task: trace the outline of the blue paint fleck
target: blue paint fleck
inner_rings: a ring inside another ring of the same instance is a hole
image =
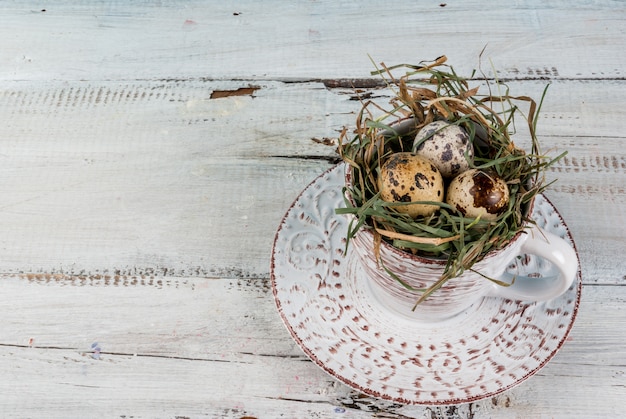
[[[335,413],[345,413],[346,411],[346,409],[342,407],[336,407],[334,410]]]
[[[91,346],[92,351],[91,357],[94,359],[100,359],[101,348],[100,347],[98,343],[99,342],[93,342]]]

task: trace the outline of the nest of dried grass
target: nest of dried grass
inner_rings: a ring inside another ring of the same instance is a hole
[[[339,140],[339,152],[343,160],[350,166],[352,183],[345,186],[346,208],[337,208],[337,213],[355,215],[348,227],[347,243],[362,228],[372,229],[377,249],[383,239],[397,248],[423,256],[447,260],[444,273],[436,284],[424,290],[418,304],[448,280],[468,270],[492,250],[504,247],[533,220],[529,218],[529,208],[536,195],[543,192],[547,186],[545,179],[546,170],[566,153],[551,159],[541,153],[536,133],[537,117],[547,90],[547,85],[538,103],[528,96],[513,96],[506,85],[497,80],[465,78],[456,74],[453,68],[446,64],[446,57],[442,56],[432,62],[418,65],[378,66],[372,75],[380,75],[394,94],[388,110],[372,101],[364,101],[356,119],[356,126],[352,137],[345,128]],[[510,195],[508,207],[493,221],[465,217],[458,210],[443,202],[423,202],[440,206],[434,215],[414,219],[394,209],[402,203],[392,203],[381,200],[377,180],[382,164],[393,153],[411,150],[412,142],[419,129],[436,120],[443,120],[462,126],[467,132],[474,147],[474,158],[470,168],[494,170],[507,183]],[[515,122],[524,119],[531,141],[531,148],[528,152],[515,146],[512,137],[516,132]],[[470,87],[470,80],[486,84],[487,94],[479,94],[479,87]],[[503,286],[509,285],[492,278],[487,278]],[[400,78],[393,74],[400,70],[405,72]]]

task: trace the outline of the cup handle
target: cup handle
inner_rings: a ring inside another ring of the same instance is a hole
[[[544,301],[556,298],[568,290],[576,277],[578,269],[578,258],[574,249],[563,239],[534,225],[527,230],[528,237],[521,247],[519,254],[531,254],[548,260],[558,272],[554,275],[537,278],[516,275],[506,272],[499,278],[506,283],[514,283],[508,287],[494,284],[494,288],[488,295],[524,301]]]

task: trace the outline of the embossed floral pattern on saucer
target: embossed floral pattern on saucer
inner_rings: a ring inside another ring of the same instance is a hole
[[[538,371],[554,356],[564,343],[576,317],[581,292],[581,275],[579,269],[577,279],[569,290],[559,298],[543,303],[528,303],[496,298],[486,298],[459,315],[441,322],[423,323],[411,317],[411,313],[397,314],[380,305],[369,289],[361,266],[348,247],[348,254],[344,255],[347,220],[335,214],[335,208],[343,204],[342,189],[345,169],[341,163],[320,176],[305,189],[287,212],[276,234],[272,256],[271,276],[274,295],[278,311],[295,341],[314,362],[335,378],[368,395],[405,404],[457,404],[494,396],[523,382]],[[558,212],[544,196],[538,196],[532,216],[540,226],[574,244],[568,230]],[[533,275],[551,275],[551,267],[532,257],[524,257],[510,267],[510,271]]]

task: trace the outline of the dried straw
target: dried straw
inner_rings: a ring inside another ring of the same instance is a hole
[[[534,197],[546,188],[545,170],[564,155],[551,159],[541,154],[536,132],[537,116],[546,93],[547,86],[538,104],[529,96],[491,95],[495,88],[509,92],[507,88],[497,80],[484,79],[491,93],[481,96],[478,87],[469,87],[469,79],[458,76],[446,63],[447,58],[443,55],[429,64],[387,66],[381,63],[372,74],[381,76],[394,95],[390,102],[392,106],[389,110],[371,101],[363,102],[357,117],[353,137],[349,138],[348,130],[344,129],[340,138],[338,150],[343,160],[351,167],[353,183],[346,186],[346,208],[337,208],[336,213],[355,215],[355,219],[350,223],[347,238],[348,244],[360,228],[371,228],[375,237],[375,251],[378,252],[380,241],[384,240],[401,249],[427,257],[447,259],[446,269],[440,280],[424,292],[417,303],[421,302],[443,285],[448,280],[470,269],[489,252],[503,247],[530,221],[528,209]],[[384,202],[379,195],[377,177],[382,164],[388,156],[395,152],[408,150],[417,130],[439,118],[462,126],[466,129],[475,148],[475,156],[471,167],[496,171],[508,184],[510,196],[509,206],[495,221],[467,218],[447,204],[428,202],[439,206],[439,210],[432,216],[414,219],[395,210],[401,203]],[[516,132],[515,116],[522,113],[519,102],[527,103],[528,110],[525,119],[532,143],[532,150],[528,153],[514,145],[511,136]],[[408,118],[414,122],[408,132],[397,132],[395,126]],[[394,71],[405,69],[404,75],[396,78]],[[494,104],[501,110],[494,110]]]

